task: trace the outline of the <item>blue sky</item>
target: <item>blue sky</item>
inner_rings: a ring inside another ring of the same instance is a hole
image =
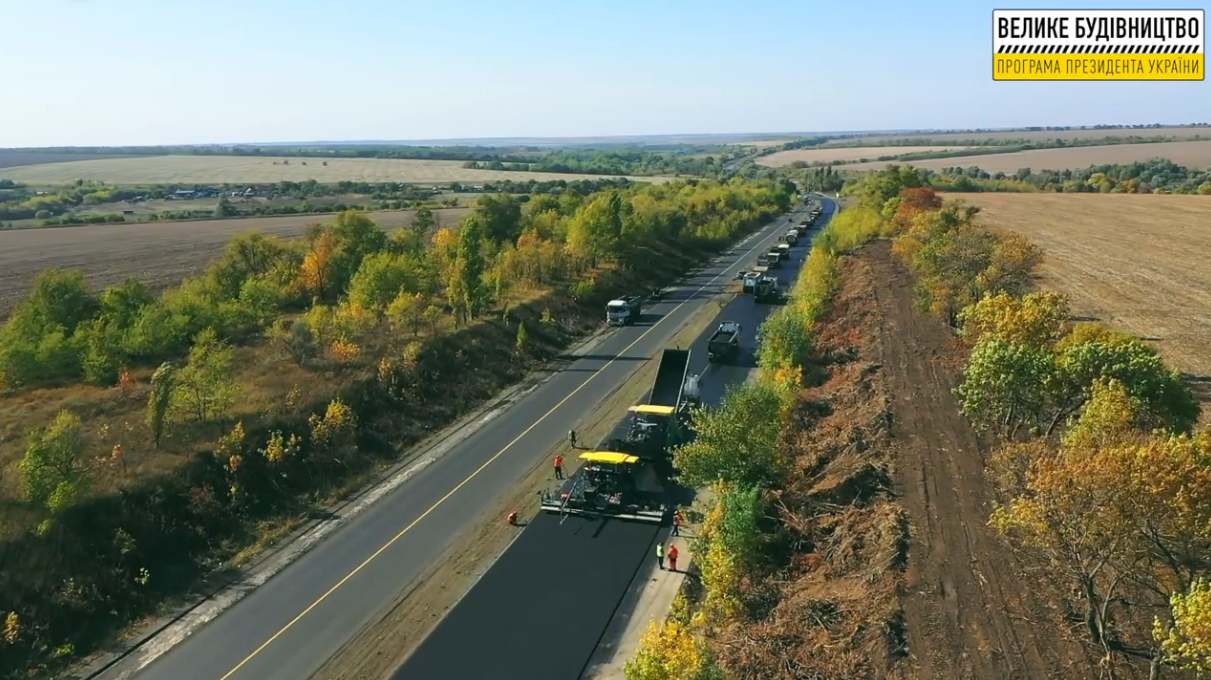
[[[455,0],[420,2],[413,0],[210,0],[0,0],[0,62],[5,64],[4,96],[0,101],[0,146],[163,144],[269,141],[609,135],[848,130],[1207,121],[1211,116],[1209,83],[996,83],[990,77],[991,10],[998,5],[971,0],[813,2],[808,0],[608,0],[604,2]],[[1023,7],[1164,8],[1170,3],[1029,1]]]

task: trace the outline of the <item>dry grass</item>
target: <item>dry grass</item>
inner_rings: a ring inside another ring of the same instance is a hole
[[[334,215],[289,215],[238,219],[93,225],[74,227],[0,231],[0,319],[5,318],[15,303],[28,292],[36,275],[45,268],[62,267],[81,269],[92,285],[99,287],[119,283],[128,276],[137,276],[158,290],[176,284],[184,277],[198,273],[220,253],[233,235],[253,229],[284,237],[300,236],[308,225],[332,220]],[[414,213],[410,211],[368,212],[369,217],[386,230],[409,223]],[[442,226],[453,224],[467,217],[468,208],[434,210]]]
[[[1211,167],[1211,140],[1191,141],[1044,149],[1008,153],[968,156],[912,161],[911,165],[935,170],[947,167],[979,167],[989,172],[1013,172],[1026,167],[1036,170],[1053,170],[1085,168],[1091,165],[1132,163],[1160,157],[1169,159],[1178,164],[1196,168]],[[844,169],[867,170],[881,169],[892,162],[867,162],[847,165]]]
[[[1042,269],[1042,286],[1069,294],[1075,315],[1094,317],[1115,328],[1155,340],[1161,355],[1176,369],[1200,376],[1211,376],[1211,268],[1206,265],[1211,249],[1211,198],[1195,196],[977,193],[973,194],[950,194],[980,206],[985,223],[1018,231],[1045,249],[1047,258]]]
[[[0,169],[0,177],[37,185],[60,185],[82,179],[121,185],[140,184],[237,184],[316,180],[325,184],[340,181],[403,182],[418,184],[446,184],[454,182],[484,183],[505,180],[574,180],[598,177],[593,175],[463,169],[461,161],[390,159],[343,159],[207,156],[170,155],[135,158],[117,158],[50,163]],[[635,178],[640,181],[663,181],[668,178]]]
[[[946,146],[874,146],[870,147],[841,147],[798,149],[778,152],[756,159],[758,164],[773,167],[782,167],[798,161],[808,162],[857,161],[864,159],[875,159],[882,156],[929,152],[952,151],[968,147]]]
[[[1146,137],[1169,136],[1188,138],[1199,136],[1203,138],[1211,138],[1211,127],[1168,127],[1149,129],[1087,129],[1044,131],[999,131],[979,132],[933,133],[928,132],[876,134],[853,137],[831,143],[835,144],[858,141],[870,144],[877,144],[909,139],[924,139],[934,143],[949,144],[981,140],[1004,140],[1013,139],[1046,140],[1063,139],[1067,140],[1113,138],[1136,136]]]

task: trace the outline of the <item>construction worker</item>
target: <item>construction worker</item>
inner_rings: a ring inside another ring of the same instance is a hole
[[[562,454],[556,454],[554,461],[554,467],[555,477],[558,481],[563,479],[563,458]]]
[[[577,444],[576,439],[577,439],[575,430],[569,430],[568,437],[570,444],[572,448],[576,448]]]
[[[676,571],[677,569],[676,564],[678,556],[678,548],[674,545],[670,544],[668,551],[669,567],[669,571]]]
[[[658,561],[659,568],[662,570],[664,569],[664,547],[662,543],[656,543],[656,554]]]
[[[675,511],[673,518],[673,523],[672,536],[680,536],[679,532],[682,520],[680,510]]]
[[[507,516],[508,523],[512,526],[517,526],[517,521],[518,515],[516,511],[511,511]]]

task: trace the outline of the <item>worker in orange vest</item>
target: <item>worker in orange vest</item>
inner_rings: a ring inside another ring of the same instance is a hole
[[[673,523],[672,536],[680,536],[679,532],[682,520],[680,511],[675,511],[673,518]]]
[[[669,571],[677,571],[676,563],[679,554],[676,545],[670,545],[667,555],[669,562]]]
[[[556,454],[554,461],[554,466],[555,478],[559,480],[563,480],[563,458],[562,454]]]

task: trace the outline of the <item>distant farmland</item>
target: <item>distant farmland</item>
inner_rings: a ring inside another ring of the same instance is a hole
[[[75,227],[0,231],[0,319],[6,318],[13,305],[28,292],[36,275],[45,269],[55,267],[83,270],[91,285],[98,287],[116,284],[129,276],[137,276],[154,288],[161,289],[178,284],[183,277],[197,274],[221,253],[229,239],[239,233],[255,229],[265,233],[288,238],[302,235],[308,225],[332,221],[336,215],[313,215],[309,214],[214,220],[91,225]],[[409,210],[366,213],[381,227],[389,229],[410,223],[414,213]],[[434,209],[440,225],[454,225],[471,213],[467,208]]]
[[[51,163],[117,158],[141,158],[146,156],[94,154],[58,154],[34,152],[15,150],[0,150],[0,169],[13,167],[28,166]]]
[[[1040,131],[1007,131],[944,133],[932,133],[928,132],[864,135],[835,140],[828,144],[841,144],[859,141],[869,144],[880,144],[910,139],[923,140],[939,144],[958,144],[965,141],[1022,139],[1031,140],[1049,140],[1062,139],[1066,140],[1116,138],[1135,136],[1140,137],[1167,136],[1185,138],[1200,137],[1204,139],[1211,139],[1211,127],[1171,127],[1167,128],[1133,129],[1087,129]]]
[[[954,146],[874,146],[870,147],[820,147],[782,151],[758,158],[756,163],[771,167],[782,167],[798,161],[808,162],[852,161],[863,159],[874,159],[882,156],[901,155],[915,153],[954,151],[970,147]]]
[[[1023,168],[1044,170],[1080,169],[1092,165],[1129,163],[1157,158],[1167,158],[1175,163],[1194,168],[1211,167],[1211,140],[1141,144],[1122,144],[1099,146],[1044,149],[1008,153],[967,156],[922,160],[901,163],[934,170],[949,167],[978,167],[989,172],[1002,172],[1011,173]],[[840,166],[848,170],[870,170],[882,168],[895,161],[858,163]]]
[[[81,160],[1,168],[0,178],[36,185],[61,185],[83,179],[121,185],[140,184],[235,184],[317,180],[326,183],[342,181],[385,182],[403,182],[417,184],[484,183],[505,180],[524,181],[577,180],[603,177],[598,175],[464,169],[461,161],[385,159],[342,159],[171,155],[133,158],[110,158],[95,160]],[[670,178],[631,177],[632,180],[660,182]]]

